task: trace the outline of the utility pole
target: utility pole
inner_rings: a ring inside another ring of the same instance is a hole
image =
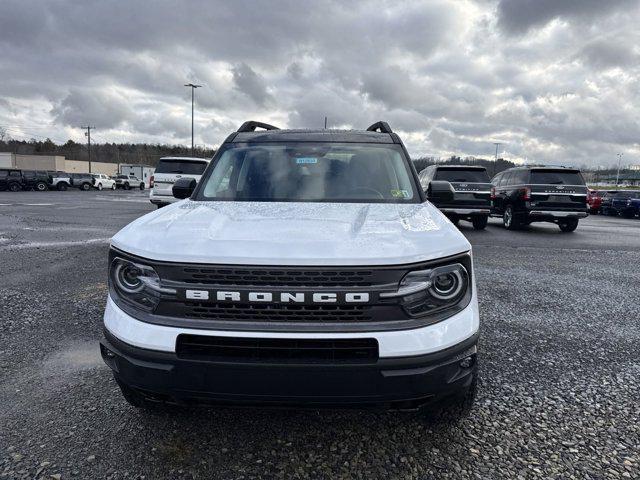
[[[623,155],[623,153],[619,153],[617,154],[618,158],[617,172],[616,181],[616,188],[619,184],[619,177],[620,173],[621,159]]]
[[[498,149],[501,144],[502,143],[496,142],[494,142],[495,148],[496,146],[495,152],[494,163],[493,172],[493,176],[495,176],[496,172],[497,161]]]
[[[324,129],[327,129],[327,116],[325,116],[324,119]]]
[[[86,125],[88,126],[83,126],[80,128],[86,129],[85,136],[87,137],[88,141],[88,157],[89,173],[92,173],[91,162],[91,138],[90,134],[91,130],[97,128],[94,126]]]
[[[191,88],[191,94],[192,98],[191,105],[191,142],[191,155],[194,156],[194,92],[196,88],[202,87],[202,85],[193,84],[192,82],[183,86]]]

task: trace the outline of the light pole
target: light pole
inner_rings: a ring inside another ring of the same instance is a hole
[[[494,142],[495,147],[496,147],[495,151],[494,164],[493,171],[493,175],[494,177],[496,173],[497,159],[498,149],[501,144],[501,143],[498,142]]]
[[[198,85],[191,83],[183,85],[186,87],[190,87],[191,89],[192,98],[191,107],[192,118],[191,125],[191,154],[193,157],[194,153],[194,93],[195,89],[200,87],[203,85]]]
[[[619,184],[619,178],[621,162],[621,159],[623,155],[623,153],[619,153],[617,154],[618,158],[617,172],[616,181],[616,188]]]

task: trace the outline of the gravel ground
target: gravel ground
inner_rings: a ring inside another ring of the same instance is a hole
[[[636,353],[639,340],[640,220],[588,217],[574,234],[561,234],[554,225],[537,225],[524,232],[507,232],[494,220],[484,233],[460,225],[474,247],[482,320],[480,393],[472,415],[458,426],[436,427],[407,414],[342,411],[181,410],[152,414],[139,413],[124,402],[107,368],[102,364],[97,347],[106,292],[106,239],[132,219],[152,209],[142,193],[106,192],[0,193],[0,478],[144,478],[148,479],[355,478],[486,479],[509,478],[640,478],[640,362]]]

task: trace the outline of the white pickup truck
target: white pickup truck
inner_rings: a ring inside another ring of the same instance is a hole
[[[284,130],[257,122],[247,122],[225,140],[199,182],[191,178],[179,178],[171,190],[180,201],[135,220],[113,237],[109,254],[109,287],[101,352],[128,402],[144,409],[160,403],[199,404],[341,406],[378,406],[393,409],[446,413],[446,417],[456,419],[468,413],[476,393],[479,314],[470,244],[454,225],[427,200],[401,139],[382,121],[364,131]],[[431,182],[431,198],[451,199],[451,187]]]

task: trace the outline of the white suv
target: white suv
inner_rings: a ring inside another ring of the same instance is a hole
[[[93,174],[94,182],[93,187],[99,190],[108,189],[116,190],[116,181],[107,175],[103,174]]]
[[[193,178],[197,181],[201,178],[202,174],[209,163],[210,159],[191,157],[163,157],[159,161],[154,173],[150,181],[150,202],[160,208],[178,200],[172,195],[172,188],[175,181],[181,178]]]
[[[479,314],[470,244],[452,223],[424,197],[417,174],[399,137],[382,121],[364,131],[282,130],[257,122],[247,122],[223,143],[196,188],[196,180],[180,178],[172,188],[177,198],[189,198],[135,220],[113,236],[109,256],[109,294],[104,316],[105,336],[101,343],[102,357],[112,370],[126,400],[143,409],[157,403],[197,404],[206,403],[327,406],[379,405],[399,410],[425,407],[429,413],[446,411],[449,419],[467,414],[475,395],[477,380],[476,351],[479,327]],[[451,189],[432,185],[431,196],[452,196]],[[268,131],[254,132],[259,125]]]

